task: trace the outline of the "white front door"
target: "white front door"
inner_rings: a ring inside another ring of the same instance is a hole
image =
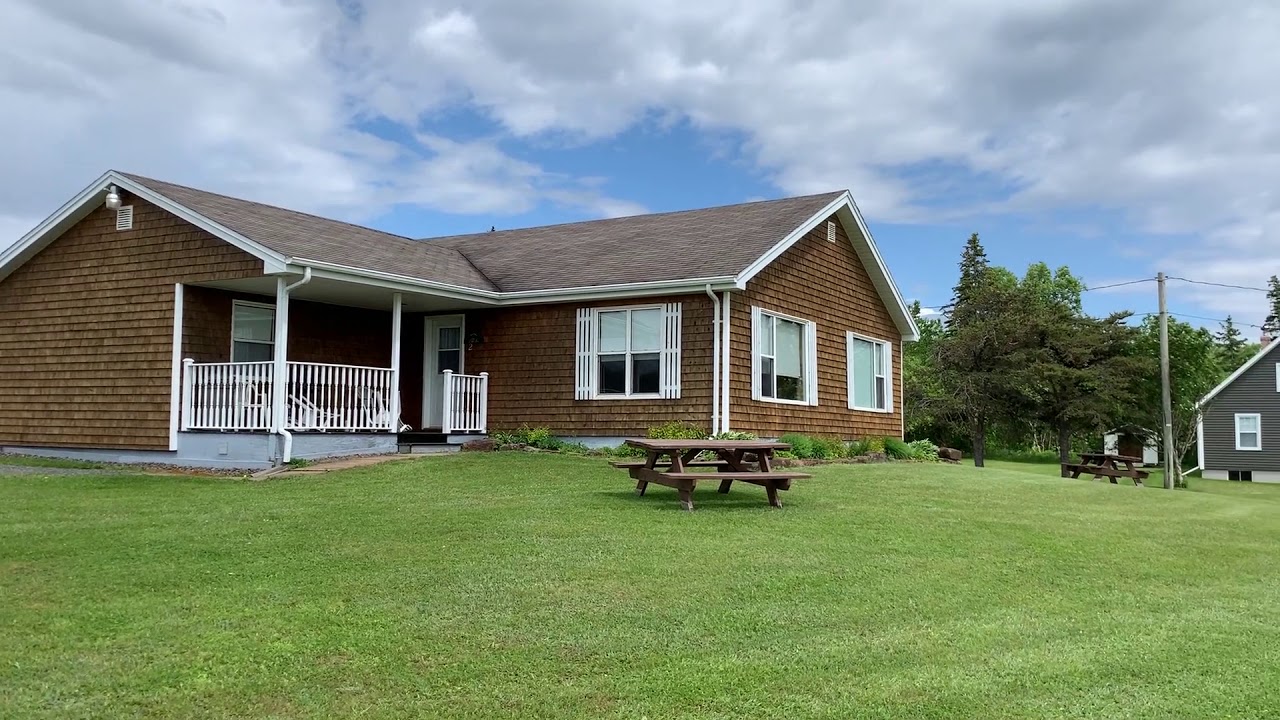
[[[463,373],[464,337],[464,317],[460,315],[446,316],[430,316],[425,318],[424,369],[423,428],[442,428],[443,370],[451,370],[455,373]]]

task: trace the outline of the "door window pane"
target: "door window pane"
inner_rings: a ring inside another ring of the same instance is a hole
[[[626,352],[627,314],[624,310],[620,312],[603,312],[598,314],[599,326],[599,341],[598,352],[603,353]]]
[[[599,360],[599,393],[604,394],[626,394],[626,374],[627,362],[626,355],[611,355],[609,356],[601,356]]]
[[[638,394],[655,394],[659,393],[660,371],[660,357],[658,353],[649,353],[647,354],[636,354],[632,356],[633,383],[632,392]]]
[[[455,373],[461,373],[461,352],[458,348],[451,350],[437,350],[437,372],[441,373],[447,369]]]
[[[631,310],[631,343],[630,350],[634,352],[657,351],[661,349],[662,341],[662,311],[658,309]]]
[[[461,328],[456,326],[438,328],[438,341],[437,348],[440,350],[459,350],[461,347]]]

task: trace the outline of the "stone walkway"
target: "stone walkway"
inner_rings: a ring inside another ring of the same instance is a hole
[[[7,465],[0,462],[0,475],[14,476],[19,475],[60,476],[104,474],[105,470],[100,469],[58,468],[50,467],[17,465]]]

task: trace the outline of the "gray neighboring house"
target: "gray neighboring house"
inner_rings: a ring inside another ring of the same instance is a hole
[[[1275,352],[1280,341],[1272,341],[1198,403],[1202,410],[1198,436],[1198,459],[1204,478],[1262,482],[1280,482],[1280,352]]]

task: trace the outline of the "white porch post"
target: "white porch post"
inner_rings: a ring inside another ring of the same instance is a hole
[[[277,282],[274,337],[272,397],[272,432],[280,433],[285,427],[286,422],[287,372],[287,353],[289,310],[289,296],[286,281],[283,277],[278,277]]]
[[[182,347],[183,337],[184,287],[182,283],[175,283],[171,369],[171,387],[169,429],[169,451],[176,451],[180,424],[190,422],[181,416],[180,410],[183,400],[181,393],[183,369]]]
[[[450,434],[453,430],[452,425],[452,416],[453,410],[452,406],[453,384],[453,371],[449,369],[442,370],[442,433],[446,435]]]
[[[392,330],[391,357],[390,428],[393,433],[399,432],[400,426],[401,333],[402,327],[402,293],[394,293],[392,304]]]

